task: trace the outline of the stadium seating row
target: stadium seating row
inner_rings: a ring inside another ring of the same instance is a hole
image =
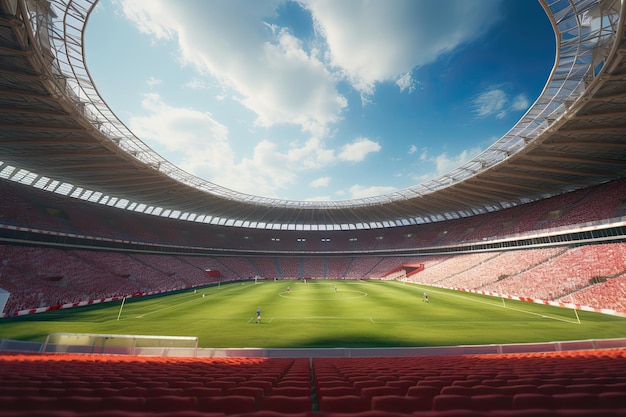
[[[268,417],[329,416],[359,417],[369,415],[421,416],[468,415],[508,415],[512,416],[541,415],[582,415],[581,410],[597,415],[615,415],[626,410],[626,349],[515,354],[393,358],[270,358],[168,358],[67,354],[0,354],[3,377],[0,383],[0,417],[25,417],[27,413],[57,412],[61,415],[81,417],[97,412],[138,417],[155,413],[159,415],[215,415]]]
[[[5,180],[0,180],[0,196],[6,203],[0,210],[0,223],[24,227],[35,227],[45,230],[116,239],[179,245],[265,250],[271,245],[277,250],[294,250],[294,245],[303,250],[328,250],[335,251],[410,248],[489,239],[513,234],[603,220],[623,216],[626,209],[626,178],[608,183],[583,189],[539,201],[489,213],[458,219],[377,230],[341,231],[331,232],[332,239],[323,239],[325,232],[304,234],[307,238],[291,233],[276,232],[277,239],[270,242],[270,234],[265,230],[209,225],[200,222],[182,221],[115,208],[44,191]]]

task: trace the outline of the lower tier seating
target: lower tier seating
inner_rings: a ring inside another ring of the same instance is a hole
[[[329,417],[524,416],[626,416],[626,349],[516,354],[374,358],[168,358],[107,355],[0,353],[0,417],[85,417],[89,416],[134,417],[200,417]]]

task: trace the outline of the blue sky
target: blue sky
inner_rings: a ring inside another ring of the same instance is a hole
[[[88,22],[85,41],[86,63],[98,91],[121,121],[139,138],[165,158],[191,174],[239,192],[289,200],[343,200],[383,194],[408,187],[443,174],[473,158],[512,127],[521,118],[542,91],[554,62],[555,42],[551,26],[539,2],[528,0],[301,0],[100,0]]]

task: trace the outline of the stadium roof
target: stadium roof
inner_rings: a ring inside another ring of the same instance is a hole
[[[174,218],[241,227],[306,230],[361,229],[399,226],[468,216],[501,209],[624,177],[626,170],[626,39],[624,27],[626,8],[619,0],[594,1],[570,0],[540,1],[553,25],[557,47],[554,67],[542,93],[529,110],[509,132],[473,160],[443,175],[412,187],[381,196],[351,200],[324,202],[278,200],[239,193],[190,175],[159,156],[128,130],[98,94],[84,62],[83,36],[88,17],[97,0],[0,0],[0,177],[29,184],[35,187],[121,208]]]

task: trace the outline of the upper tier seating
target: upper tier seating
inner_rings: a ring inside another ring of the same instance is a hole
[[[481,240],[551,228],[609,219],[623,215],[626,205],[626,178],[605,184],[502,210],[461,218],[382,229],[306,231],[252,229],[203,223],[197,221],[177,220],[108,206],[44,191],[5,180],[0,180],[0,195],[5,202],[0,209],[0,224],[35,228],[49,231],[151,243],[239,249],[315,250],[334,251],[412,248]]]

